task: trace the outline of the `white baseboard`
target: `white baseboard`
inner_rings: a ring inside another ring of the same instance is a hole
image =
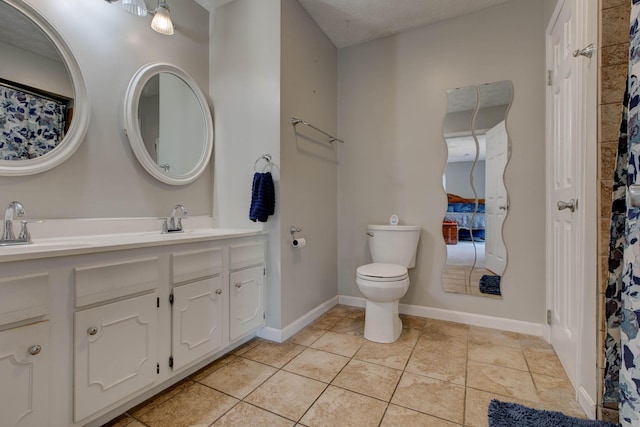
[[[257,334],[261,338],[280,343],[284,342],[302,329],[325,313],[333,307],[338,304],[338,296],[335,296],[316,307],[282,329],[267,327],[260,329]]]
[[[428,318],[455,322],[501,330],[545,337],[545,325],[529,322],[483,315],[429,307],[404,304],[399,304],[399,313]],[[366,299],[357,297],[347,296],[338,296],[339,304],[361,307],[365,307],[366,303]]]
[[[578,402],[585,413],[589,419],[596,419],[596,404],[583,387],[578,388],[577,398]]]

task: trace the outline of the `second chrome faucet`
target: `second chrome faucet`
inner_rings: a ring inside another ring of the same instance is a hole
[[[182,222],[182,218],[187,217],[188,213],[186,209],[183,205],[179,204],[174,206],[171,212],[171,216],[168,218],[163,218],[161,233],[163,234],[170,233],[183,232]]]

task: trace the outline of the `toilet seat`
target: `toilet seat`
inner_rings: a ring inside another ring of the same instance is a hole
[[[361,266],[357,268],[357,278],[372,282],[396,282],[403,281],[408,278],[408,272],[406,268],[398,264],[378,263],[372,263]]]

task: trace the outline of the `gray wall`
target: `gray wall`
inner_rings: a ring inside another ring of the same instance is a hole
[[[295,133],[290,121],[292,117],[302,118],[335,135],[337,131],[337,50],[296,0],[282,0],[281,81],[281,203],[282,313],[282,324],[287,325],[320,304],[337,295],[337,151],[337,142],[329,144],[325,136],[305,126],[298,125]],[[289,228],[292,224],[304,230],[300,235],[307,239],[307,247],[300,249],[292,249]]]
[[[339,50],[338,131],[347,141],[341,149],[338,171],[339,193],[339,294],[360,296],[354,278],[356,267],[370,261],[365,239],[366,223],[387,223],[390,214],[397,213],[405,223],[421,225],[423,229],[418,250],[417,266],[410,271],[411,285],[402,303],[461,311],[540,323],[544,322],[545,309],[544,172],[544,27],[543,2],[517,0],[471,14],[368,43]],[[446,160],[446,147],[442,140],[442,126],[447,107],[446,89],[512,79],[514,86],[514,99],[507,123],[512,143],[512,156],[504,176],[512,205],[503,230],[510,261],[504,275],[504,300],[497,300],[445,293],[440,278],[446,255],[440,224],[447,206],[441,180]]]
[[[170,186],[156,181],[139,165],[124,134],[122,113],[125,92],[132,75],[144,64],[161,61],[177,65],[189,73],[206,93],[209,81],[208,53],[209,45],[208,12],[192,0],[168,0],[177,32],[170,38],[156,33],[150,28],[150,17],[138,18],[123,11],[119,3],[110,4],[104,1],[66,0],[63,7],[60,2],[45,0],[27,0],[30,4],[55,26],[67,42],[77,58],[86,84],[91,107],[90,123],[86,138],[73,156],[61,165],[44,173],[23,177],[0,177],[0,204],[4,205],[13,199],[23,201],[29,217],[36,218],[122,217],[168,215],[172,206],[177,203],[183,203],[193,215],[212,214],[212,176],[210,168],[194,183],[181,187]]]
[[[470,178],[473,162],[453,162],[447,164],[445,169],[446,179],[446,192],[466,198],[473,198],[474,196],[470,183]],[[478,161],[474,169],[474,182],[477,198],[485,198],[485,161]]]

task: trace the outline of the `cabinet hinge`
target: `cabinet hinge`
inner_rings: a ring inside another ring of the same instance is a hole
[[[172,292],[169,296],[169,303],[172,304],[174,303],[174,295]]]
[[[156,370],[158,375],[160,372],[160,365],[161,364],[157,363],[157,368]]]
[[[552,70],[547,70],[547,84],[548,86],[552,86]]]
[[[160,299],[161,298],[157,297],[157,306],[159,309],[160,305]]]
[[[552,314],[551,310],[547,310],[546,315],[546,321],[548,325],[551,325],[552,321]]]
[[[173,356],[170,356],[169,359],[169,367],[172,368],[173,368],[174,365]]]

